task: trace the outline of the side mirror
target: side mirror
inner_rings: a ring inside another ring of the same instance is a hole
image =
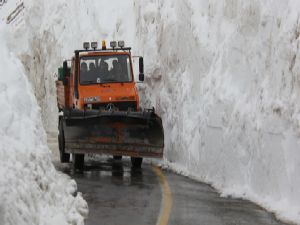
[[[139,81],[144,81],[144,75],[145,74],[141,73],[139,75]]]
[[[68,68],[67,61],[64,61],[63,64],[63,77],[66,77],[68,72]]]
[[[144,68],[143,57],[139,57],[139,72],[140,74],[144,74]]]
[[[64,74],[66,75],[66,74],[68,70],[68,63],[69,62],[65,61],[63,63]]]
[[[67,77],[69,71],[68,70],[68,66],[67,61],[64,61],[63,64],[62,73],[60,77],[60,78],[63,82],[63,84],[65,87],[68,83],[68,81],[66,77]]]
[[[143,57],[139,57],[139,81],[144,81],[144,68]]]

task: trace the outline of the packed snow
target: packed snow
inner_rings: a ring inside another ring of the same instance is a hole
[[[72,224],[80,225],[84,224],[84,219],[88,213],[87,203],[77,191],[76,183],[65,175],[56,171],[51,161],[51,154],[47,146],[46,139],[46,134],[43,128],[40,109],[38,105],[31,86],[24,72],[24,67],[16,55],[8,48],[11,37],[10,32],[4,24],[0,22],[0,69],[1,73],[0,86],[0,103],[2,107],[2,111],[0,115],[0,190],[0,225],[47,225],[60,224],[65,225]]]
[[[159,113],[163,118],[166,137],[165,160],[168,165],[192,177],[211,183],[225,195],[231,195],[250,199],[277,213],[280,218],[291,220],[300,224],[300,179],[298,175],[300,168],[300,137],[299,58],[300,2],[296,0],[284,1],[240,1],[236,0],[214,1],[174,1],[170,0],[160,1],[144,1],[137,1],[136,7],[137,17],[137,48],[146,59],[146,73],[148,77],[143,93],[149,103],[155,105]]]
[[[62,60],[70,57],[74,49],[81,48],[83,41],[123,40],[133,48],[133,54],[145,56],[146,81],[139,87],[143,107],[155,106],[157,112],[163,119],[165,134],[165,151],[164,164],[191,177],[213,184],[222,194],[250,199],[275,212],[278,217],[300,224],[300,179],[298,175],[300,168],[299,138],[300,134],[299,69],[300,1],[296,0],[279,1],[281,0],[252,1],[232,0],[146,0],[113,0],[35,1],[27,0],[22,22],[13,26],[14,32],[8,44],[10,49],[24,65],[26,74],[31,82],[38,102],[41,107],[44,126],[49,131],[56,129],[56,99],[54,85],[54,75]]]

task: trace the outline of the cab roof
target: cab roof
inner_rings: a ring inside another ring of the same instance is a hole
[[[110,55],[130,55],[130,51],[111,51],[113,50],[109,51],[110,50],[104,51],[100,51],[94,50],[96,51],[92,50],[94,51],[86,51],[80,52],[79,56],[81,57],[84,56],[93,56]]]

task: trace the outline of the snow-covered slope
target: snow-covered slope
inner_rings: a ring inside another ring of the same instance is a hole
[[[75,197],[72,195],[76,194],[76,183],[65,175],[57,172],[51,162],[50,152],[46,144],[46,137],[41,120],[40,111],[33,93],[32,88],[24,74],[23,66],[16,56],[7,48],[8,44],[7,42],[11,37],[6,26],[0,23],[0,101],[1,106],[0,123],[0,219],[0,225],[32,225],[75,224],[79,225],[83,224],[83,218],[87,216],[88,208],[80,193]]]
[[[299,22],[300,2],[296,0],[284,1],[245,1],[231,0],[175,1],[171,0],[159,1],[137,1],[136,6],[138,37],[140,53],[146,57],[146,74],[151,76],[146,80],[147,86],[144,92],[145,97],[155,106],[163,118],[166,136],[166,153],[165,158],[169,165],[199,179],[213,184],[223,193],[251,199],[277,212],[280,217],[297,221],[300,225],[300,179],[298,175],[300,168],[300,112],[299,41],[300,27]]]
[[[300,179],[297,175],[300,168],[299,137],[299,115],[300,110],[299,93],[299,36],[300,32],[299,15],[300,2],[296,0],[268,0],[264,1],[220,0],[150,0],[130,0],[122,1],[112,0],[37,1],[26,0],[24,24],[15,31],[9,46],[21,60],[26,67],[26,73],[33,84],[36,96],[42,108],[43,122],[48,130],[56,129],[56,108],[53,75],[63,58],[69,58],[75,48],[81,48],[81,43],[86,40],[123,39],[132,46],[136,54],[144,56],[147,77],[145,84],[140,87],[144,106],[154,105],[164,121],[166,144],[165,163],[198,179],[211,183],[223,193],[251,199],[276,212],[281,217],[300,223]]]

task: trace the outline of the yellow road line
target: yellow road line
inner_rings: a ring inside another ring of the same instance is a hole
[[[169,220],[170,212],[171,214],[172,202],[172,194],[168,183],[166,178],[163,173],[159,167],[153,167],[153,169],[159,179],[162,189],[163,197],[163,201],[161,209],[159,218],[157,222],[157,225],[167,225]]]

